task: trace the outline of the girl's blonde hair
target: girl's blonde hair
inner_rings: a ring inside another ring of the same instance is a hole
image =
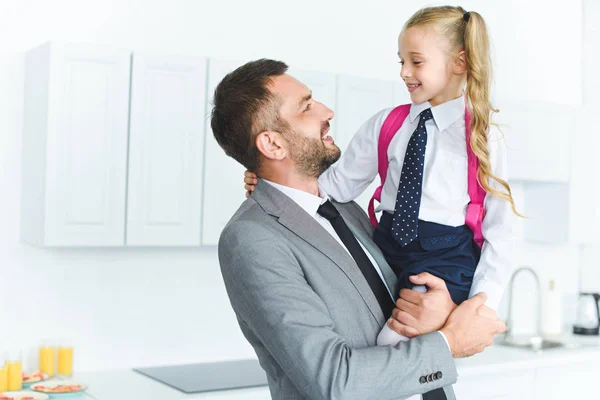
[[[424,8],[416,12],[405,24],[403,31],[414,26],[432,26],[437,33],[449,41],[451,51],[464,50],[466,57],[467,76],[466,95],[467,104],[472,116],[470,126],[471,137],[470,146],[479,161],[478,180],[486,192],[510,202],[513,212],[518,215],[509,184],[504,180],[492,174],[489,157],[488,145],[488,133],[492,112],[497,114],[498,110],[493,108],[490,102],[490,92],[492,80],[492,68],[488,33],[486,25],[481,15],[475,12],[466,12],[462,7],[444,6]],[[505,192],[494,189],[489,184],[490,177],[504,187]]]

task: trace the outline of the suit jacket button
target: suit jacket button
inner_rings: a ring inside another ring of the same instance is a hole
[[[419,381],[421,384],[425,384],[427,382],[427,378],[425,376],[421,376],[419,379]]]
[[[433,374],[429,374],[427,377],[427,381],[430,382],[434,381],[433,380]]]
[[[436,374],[435,373],[437,379],[441,379],[443,375],[441,371],[437,371]]]

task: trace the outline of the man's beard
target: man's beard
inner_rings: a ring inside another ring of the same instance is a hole
[[[305,135],[291,131],[287,131],[284,136],[288,143],[290,148],[290,157],[295,163],[299,173],[305,176],[313,178],[317,178],[326,170],[339,159],[341,155],[341,151],[335,144],[330,148],[327,147],[321,138],[318,139],[306,137]],[[323,125],[322,130],[322,134],[329,127],[329,123]]]

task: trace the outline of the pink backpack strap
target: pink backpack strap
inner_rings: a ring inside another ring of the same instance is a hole
[[[471,115],[467,108],[465,111],[465,120],[466,128],[468,164],[468,190],[470,201],[467,210],[465,223],[472,231],[474,235],[474,240],[481,248],[484,241],[482,231],[482,223],[485,215],[484,204],[486,193],[482,186],[478,183],[477,176],[479,162],[470,145],[470,138],[471,136],[470,129]]]
[[[411,104],[399,105],[393,109],[385,120],[381,128],[378,143],[378,170],[381,182],[375,191],[369,202],[368,209],[368,213],[372,224],[374,228],[376,227],[378,222],[375,213],[374,200],[381,201],[381,192],[386,179],[389,160],[387,152],[390,142],[401,127],[410,112]]]

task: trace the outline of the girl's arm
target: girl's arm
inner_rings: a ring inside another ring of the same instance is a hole
[[[486,213],[482,225],[482,232],[485,239],[483,246],[480,260],[475,273],[469,298],[479,292],[485,292],[488,297],[486,304],[493,309],[497,310],[508,282],[514,268],[514,254],[516,216],[513,212],[509,202],[489,194],[485,196],[484,207]],[[493,174],[504,180],[508,179],[506,156],[506,146],[503,136],[495,126],[491,126],[491,130],[488,139],[488,145],[490,156],[491,169]],[[488,183],[497,190],[504,191],[505,189],[492,179]]]
[[[322,191],[339,202],[347,202],[356,199],[372,182],[378,174],[378,141],[382,124],[392,109],[386,109],[379,112],[365,122],[355,134],[348,146],[343,152],[339,161],[326,170],[319,178],[319,186]]]

